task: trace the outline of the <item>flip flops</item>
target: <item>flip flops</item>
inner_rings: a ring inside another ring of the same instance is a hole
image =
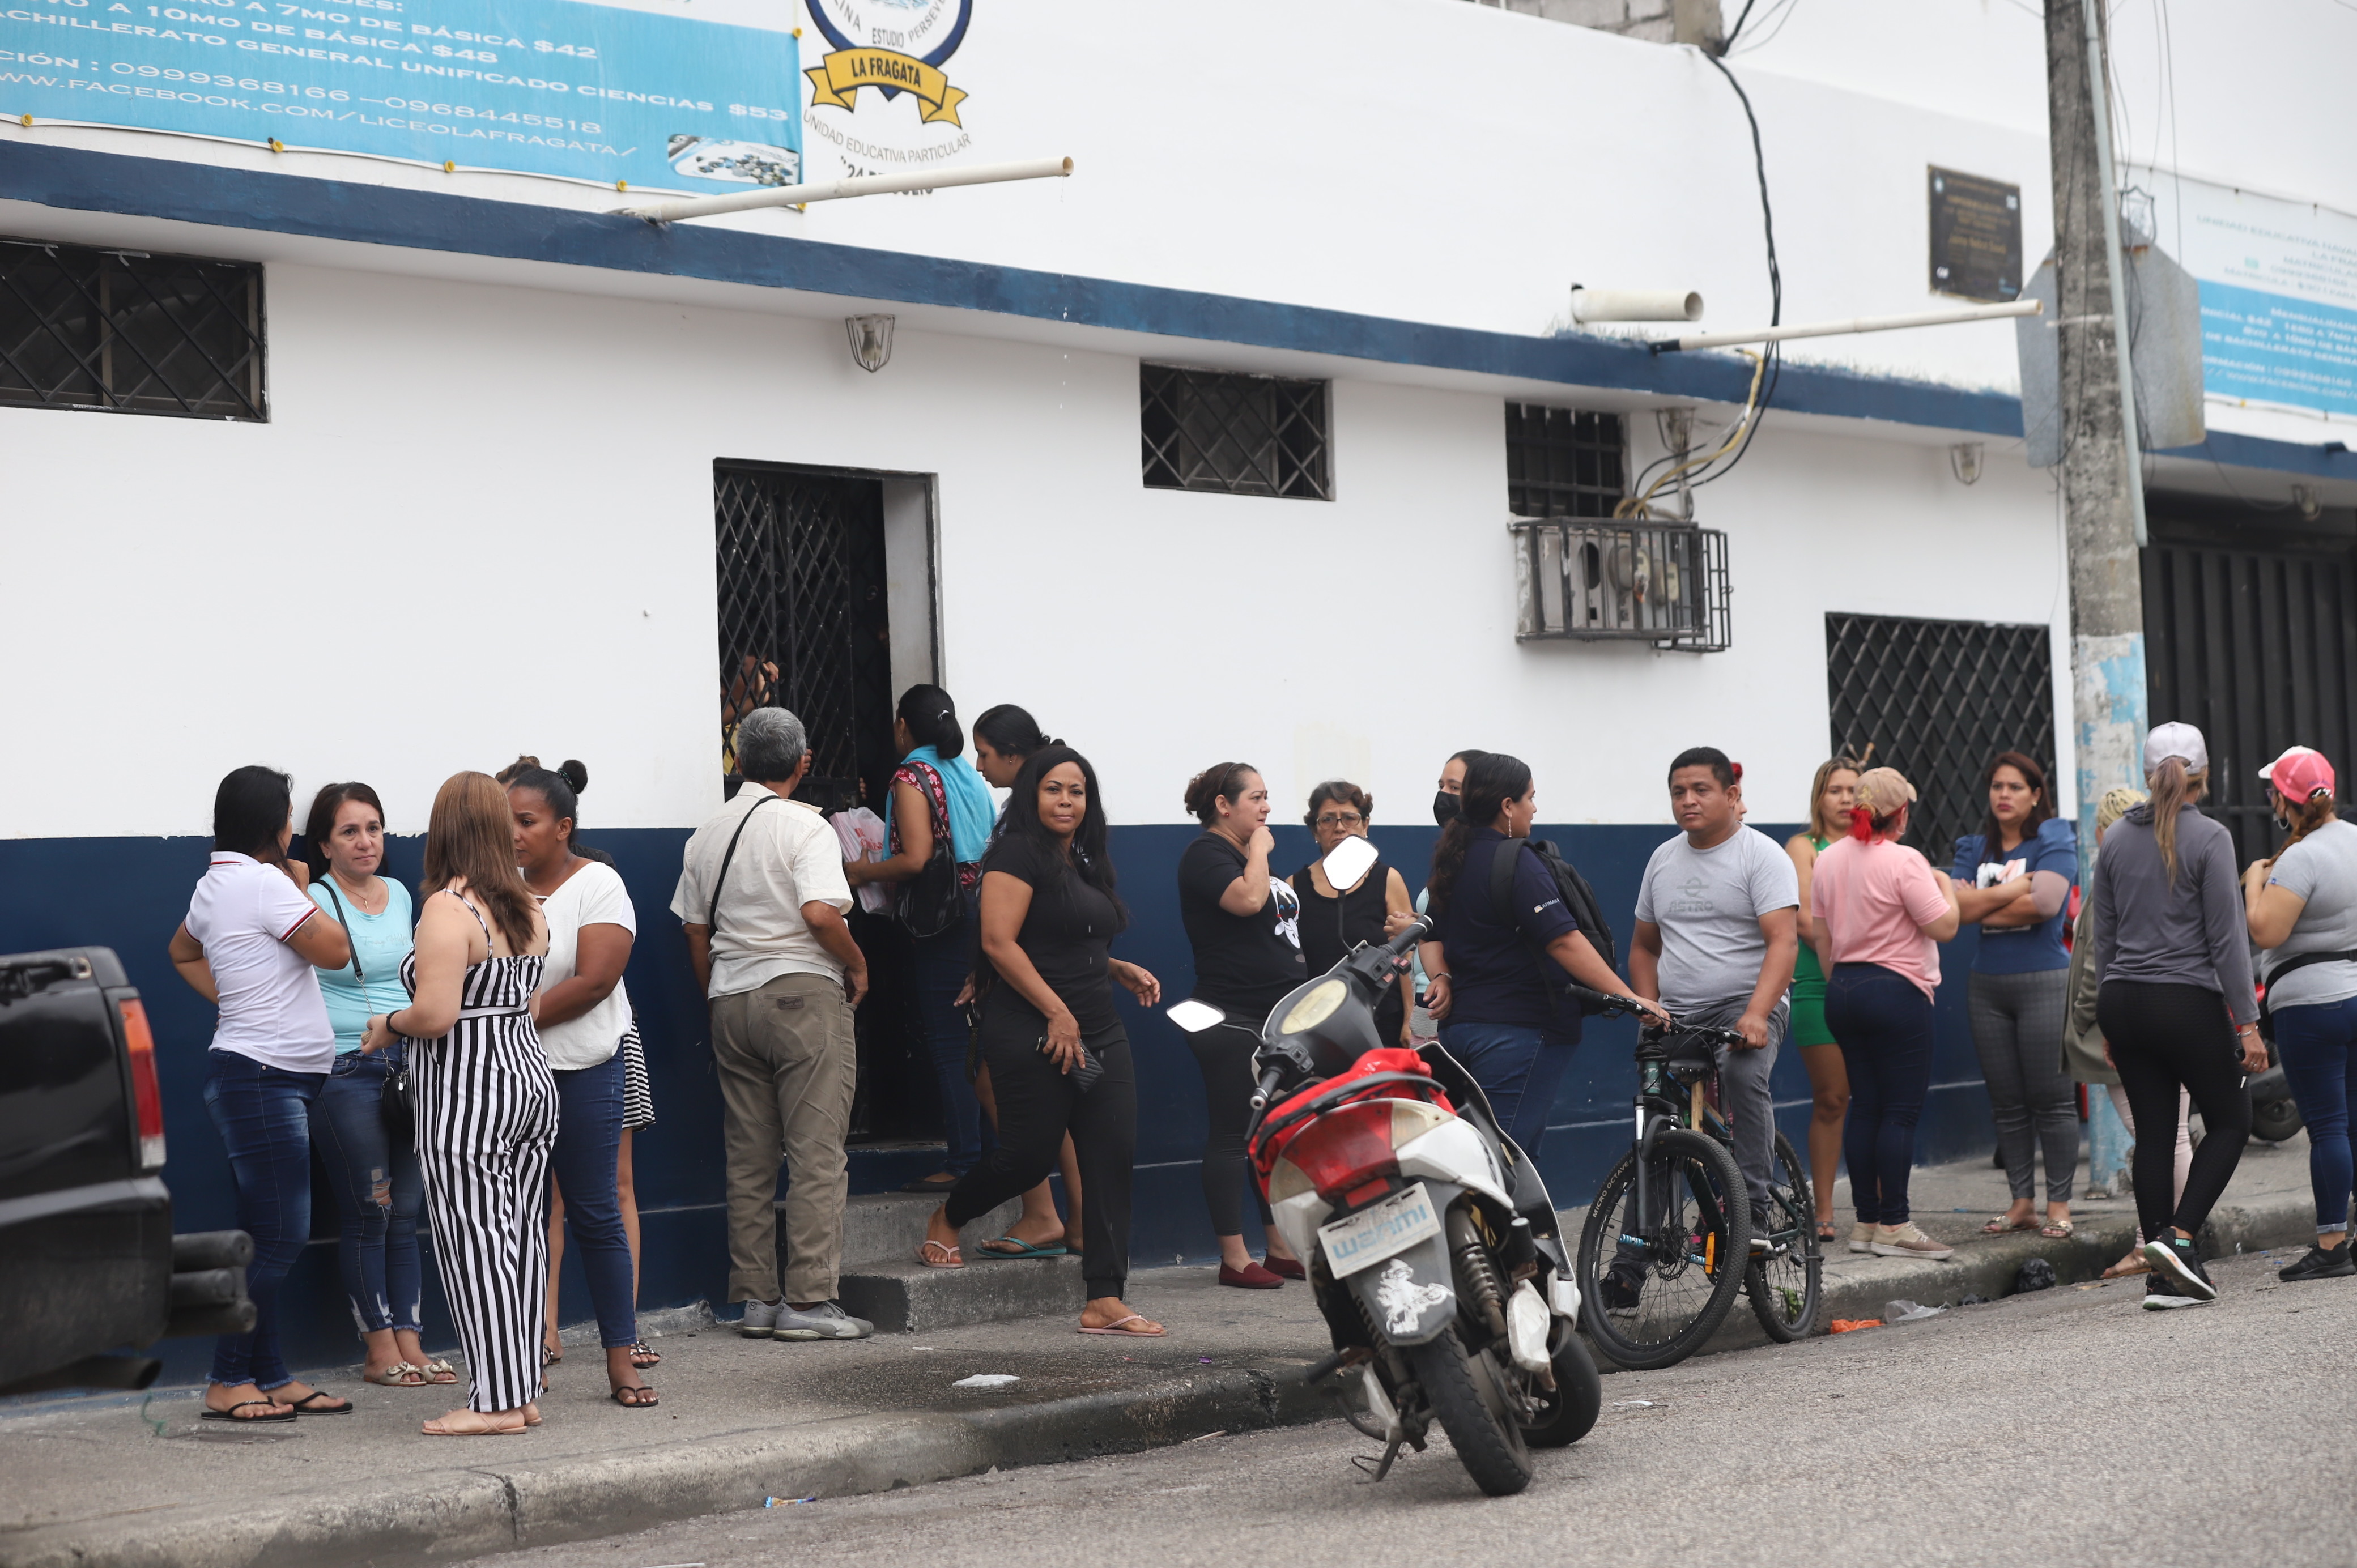
[[[1043,1246],[1028,1242],[1009,1234],[982,1243],[978,1249],[977,1259],[1019,1260],[1070,1256],[1070,1249],[1061,1242]],[[1015,1250],[1002,1251],[1000,1244],[1010,1244]]]
[[[1141,1315],[1132,1314],[1106,1326],[1095,1327],[1082,1325],[1077,1331],[1082,1335],[1129,1337],[1164,1337],[1168,1330],[1158,1326],[1143,1329],[1130,1328],[1127,1325],[1149,1323]]]
[[[201,1419],[229,1422],[241,1424],[253,1424],[284,1423],[296,1420],[296,1413],[293,1411],[253,1417],[242,1417],[235,1412],[247,1408],[271,1409],[277,1402],[264,1400],[238,1402],[225,1410],[208,1408],[201,1412]]]
[[[920,1243],[915,1259],[924,1267],[942,1270],[952,1270],[965,1267],[960,1247],[953,1244],[942,1244],[929,1239]]]
[[[322,1391],[316,1390],[301,1399],[280,1402],[290,1404],[300,1415],[353,1414],[357,1407],[352,1402],[345,1401],[336,1405],[314,1408],[315,1402],[339,1398]]]

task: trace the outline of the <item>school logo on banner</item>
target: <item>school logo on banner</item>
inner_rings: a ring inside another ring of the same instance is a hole
[[[969,94],[951,82],[943,68],[963,43],[971,17],[974,0],[805,0],[813,23],[830,48],[817,66],[803,70],[812,88],[812,106],[857,113],[863,90],[870,90],[878,102],[888,103],[905,95],[917,104],[919,126],[944,125],[963,131],[960,106]],[[931,140],[920,147],[863,146],[857,149],[896,162],[914,162],[944,156]],[[847,155],[855,150],[839,136]]]

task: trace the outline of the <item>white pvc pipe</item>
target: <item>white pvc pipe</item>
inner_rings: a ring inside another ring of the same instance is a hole
[[[1684,336],[1653,345],[1657,351],[1689,350],[1807,338],[1869,332],[2040,315],[2044,307],[2041,300],[2025,299],[2008,303],[1834,322]]]
[[[1066,157],[947,168],[923,172],[851,177],[830,182],[761,188],[741,194],[681,199],[619,209],[619,213],[655,222],[669,222],[746,210],[879,194],[1070,176],[1073,171],[1073,159]]]
[[[1675,290],[1598,290],[1574,287],[1569,297],[1574,322],[1631,322],[1699,321],[1704,312],[1703,297],[1698,292]]]

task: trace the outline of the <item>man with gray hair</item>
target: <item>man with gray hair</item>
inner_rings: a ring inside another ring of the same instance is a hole
[[[723,1100],[732,1301],[745,1302],[742,1335],[800,1340],[866,1337],[874,1328],[836,1304],[848,1176],[845,1147],[857,1076],[852,1012],[867,989],[867,965],[844,918],[852,903],[837,840],[819,811],[790,799],[810,768],[806,732],[794,714],[772,705],[746,713],[735,733],[735,756],[747,784],[690,838],[672,909],[683,920],[695,972],[709,999],[714,1059]],[[774,1202],[781,1148],[789,1179],[784,1208],[788,1255],[781,1291]]]

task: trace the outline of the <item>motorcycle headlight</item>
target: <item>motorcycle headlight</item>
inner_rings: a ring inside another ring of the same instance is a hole
[[[1288,1010],[1280,1025],[1280,1033],[1288,1035],[1299,1033],[1314,1028],[1332,1015],[1349,993],[1346,983],[1339,979],[1329,979],[1308,992]]]

